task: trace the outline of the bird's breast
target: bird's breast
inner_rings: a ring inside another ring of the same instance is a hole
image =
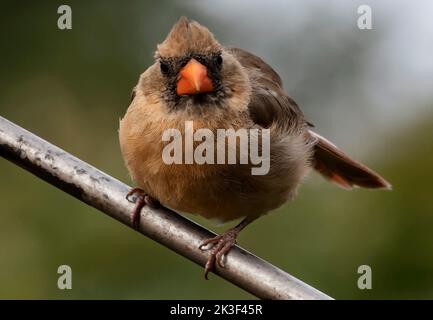
[[[136,184],[165,205],[175,210],[201,215],[208,218],[214,218],[224,221],[235,219],[248,215],[259,215],[279,206],[292,196],[297,186],[305,174],[309,166],[309,151],[302,136],[286,136],[278,132],[271,133],[270,170],[266,175],[251,175],[251,164],[230,163],[185,163],[185,154],[182,154],[182,163],[167,163],[164,158],[164,148],[174,140],[164,141],[163,135],[174,130],[181,134],[182,153],[186,152],[186,122],[192,122],[193,133],[200,129],[206,129],[213,133],[220,129],[247,129],[253,126],[248,116],[241,113],[220,112],[212,117],[190,118],[184,115],[168,116],[160,110],[160,106],[150,105],[143,106],[139,100],[133,103],[120,123],[119,136],[122,153],[129,172]],[[193,148],[201,145],[199,141],[192,141]],[[216,135],[211,138],[217,144]]]

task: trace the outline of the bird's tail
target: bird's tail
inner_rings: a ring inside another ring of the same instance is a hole
[[[380,188],[391,189],[391,184],[375,172],[359,162],[351,158],[329,141],[316,133],[310,130],[310,134],[316,141],[314,149],[314,154],[313,158],[314,162],[314,167],[322,176],[341,187],[346,189],[350,189],[355,186],[367,188]]]

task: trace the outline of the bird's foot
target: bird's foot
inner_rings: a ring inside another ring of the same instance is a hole
[[[135,207],[131,216],[132,227],[136,230],[140,229],[139,228],[140,217],[141,209],[146,205],[152,208],[158,208],[160,205],[159,201],[146,194],[142,189],[138,188],[132,188],[128,193],[125,198],[130,202],[135,203]]]
[[[207,240],[202,243],[199,247],[202,250],[207,250],[207,245],[212,245],[212,250],[210,255],[205,266],[205,272],[204,276],[208,281],[208,273],[214,269],[216,262],[220,267],[224,268],[225,266],[224,260],[226,255],[230,250],[236,243],[236,239],[238,235],[239,231],[235,228],[227,231],[221,235],[215,237]]]

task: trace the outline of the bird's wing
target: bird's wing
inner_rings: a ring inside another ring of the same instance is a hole
[[[308,125],[301,110],[295,102],[287,95],[282,86],[282,80],[275,70],[266,63],[260,58],[244,50],[236,48],[228,48],[227,50],[236,57],[236,58],[247,71],[251,80],[252,88],[252,93],[250,103],[248,107],[251,119],[257,124],[265,128],[267,128],[273,124],[277,124],[281,127],[292,129]]]
[[[332,182],[345,189],[350,189],[355,186],[367,188],[380,188],[391,189],[391,184],[375,172],[366,166],[350,157],[328,140],[311,130],[309,130],[310,135],[316,140],[313,157],[314,167],[320,174]]]
[[[267,64],[260,58],[244,50],[235,48],[227,49],[236,57],[241,64],[249,73],[252,83],[252,94],[249,106],[249,110],[251,118],[255,123],[265,128],[275,123],[282,128],[291,129],[296,128],[304,131],[306,143],[314,144],[313,160],[314,167],[322,176],[341,187],[348,189],[357,186],[368,188],[383,188],[390,189],[391,185],[386,180],[363,164],[351,158],[329,141],[308,128],[314,126],[305,120],[304,116],[298,105],[287,94],[283,89],[281,79],[277,73]]]

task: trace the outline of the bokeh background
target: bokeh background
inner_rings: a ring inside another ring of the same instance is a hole
[[[152,63],[153,52],[179,16],[185,15],[208,26],[223,44],[241,47],[262,57],[278,70],[290,95],[297,101],[317,130],[348,152],[384,175],[394,186],[393,192],[358,190],[347,192],[325,182],[314,173],[300,189],[298,198],[248,227],[240,236],[240,245],[337,299],[433,299],[433,138],[433,4],[429,1],[230,1],[67,1],[72,8],[73,30],[67,31],[57,30],[59,1],[2,3],[0,14],[0,114],[121,180],[130,183],[120,155],[117,134],[118,122],[128,106],[130,91],[143,71]],[[0,159],[0,298],[50,299],[89,298],[176,299],[253,298],[248,294],[213,275],[211,281],[203,281],[201,268],[45,183],[5,160]],[[57,266],[69,264],[73,271],[73,290],[57,290]],[[357,7],[368,3],[373,11],[373,30],[358,30],[357,25]],[[371,266],[373,273],[373,290],[357,289],[357,267],[364,264]],[[211,222],[191,217],[219,233],[232,225],[216,226]]]

